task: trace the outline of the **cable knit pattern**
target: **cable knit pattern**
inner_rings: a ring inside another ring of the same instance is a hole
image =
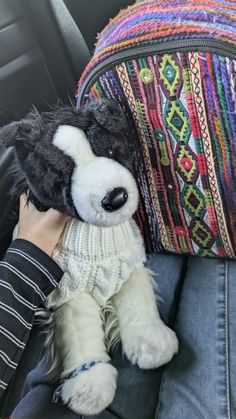
[[[143,265],[146,259],[141,236],[137,227],[133,220],[128,221],[115,227],[109,227],[101,228],[73,219],[67,226],[55,251],[53,257],[65,273],[58,287],[46,300],[46,306],[49,308],[57,308],[72,298],[79,293],[88,293],[102,306],[115,294],[119,291],[123,283],[127,280],[134,269]]]

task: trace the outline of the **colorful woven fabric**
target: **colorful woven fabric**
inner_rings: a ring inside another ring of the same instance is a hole
[[[229,54],[221,49],[213,51],[201,50],[202,40],[209,39],[223,41],[225,45],[236,46],[236,1],[161,1],[150,1],[137,4],[120,13],[103,31],[99,37],[94,56],[86,69],[79,86],[79,93],[94,68],[105,60],[123,51],[132,51],[132,57],[128,56],[101,72],[89,88],[89,100],[98,97],[106,97],[117,102],[125,111],[130,125],[130,139],[138,155],[135,176],[139,186],[141,199],[136,219],[143,234],[148,251],[158,251],[162,249],[172,252],[205,256],[218,256],[234,258],[236,254],[236,84],[236,48],[234,60],[233,51]],[[135,57],[134,52],[136,47],[152,45],[183,39],[194,39],[199,39],[199,48],[158,53],[154,51]]]
[[[128,48],[145,44],[164,42],[173,38],[178,39],[205,38],[209,39],[216,38],[236,45],[236,2],[233,0],[227,0],[223,1],[217,0],[210,0],[206,1],[198,0],[154,0],[136,4],[120,12],[105,28],[99,35],[94,55],[87,67],[80,81],[80,85],[87,75],[96,65],[117,52]]]

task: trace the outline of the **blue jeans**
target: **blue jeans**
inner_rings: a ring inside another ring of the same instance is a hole
[[[111,419],[115,418],[130,419],[230,419],[236,418],[236,261],[169,255],[150,255],[148,264],[155,271],[161,299],[158,304],[162,319],[175,330],[179,339],[179,352],[168,365],[156,370],[145,371],[131,365],[118,351],[112,355],[112,360],[119,373],[116,396],[111,406],[101,414],[92,418],[99,419]],[[49,419],[82,419],[82,417],[74,413],[60,403],[55,404],[51,402],[54,389],[45,376],[45,362],[43,358],[36,368],[29,373],[25,383],[21,400],[12,413],[12,418]]]

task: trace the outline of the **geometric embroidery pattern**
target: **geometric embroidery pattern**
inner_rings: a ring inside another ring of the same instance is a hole
[[[183,206],[191,217],[194,218],[203,218],[206,212],[205,201],[203,193],[194,185],[185,185],[182,191],[181,196],[181,201]]]
[[[128,106],[125,110],[128,120],[133,121],[135,131],[130,131],[130,141],[139,143],[141,155],[133,171],[138,182],[141,196],[140,208],[136,215],[136,220],[143,234],[147,251],[164,249],[171,252],[207,256],[221,256],[234,257],[233,246],[234,241],[236,249],[236,230],[227,230],[225,226],[229,226],[236,221],[235,205],[231,203],[236,194],[236,183],[230,183],[227,175],[228,159],[234,160],[236,168],[236,154],[228,153],[221,148],[224,126],[215,119],[210,120],[203,104],[203,94],[206,94],[207,87],[205,83],[219,66],[216,58],[203,53],[194,55],[190,53],[155,55],[121,62],[114,70],[103,74],[91,88],[90,97],[106,97],[122,105],[126,102]],[[214,110],[216,97],[208,96],[209,106]],[[234,135],[236,145],[236,122],[234,131],[230,135]],[[209,134],[214,139],[209,148]],[[142,170],[139,161],[143,161],[145,165]],[[213,126],[217,127],[216,132],[211,131]],[[230,186],[232,192],[226,193]],[[198,86],[202,80],[203,87]],[[224,59],[225,69],[227,64]]]
[[[177,145],[175,155],[175,168],[177,172],[186,183],[190,183],[194,184],[196,181],[199,175],[198,165],[197,158],[196,154],[193,152],[189,146]]]
[[[193,219],[190,225],[190,228],[191,236],[194,242],[200,247],[204,249],[209,249],[213,246],[214,239],[208,226],[203,220],[197,220]]]
[[[209,249],[213,244],[215,240],[210,228],[206,229],[207,224],[203,221],[206,211],[206,203],[204,195],[201,191],[197,182],[199,175],[198,161],[196,153],[192,150],[189,144],[193,136],[192,128],[189,114],[183,102],[183,94],[189,85],[187,77],[188,73],[181,72],[183,75],[183,83],[178,87],[178,81],[180,81],[180,67],[184,68],[180,64],[181,60],[172,58],[170,55],[164,55],[160,63],[159,76],[160,74],[159,82],[163,93],[166,97],[166,101],[164,106],[163,119],[165,126],[168,130],[169,136],[172,136],[172,148],[174,139],[176,141],[173,159],[174,167],[181,179],[179,197],[182,207],[187,213],[190,219],[185,219],[185,226],[178,222],[178,226],[175,227],[179,232],[181,228],[188,228],[189,236],[196,246]],[[205,240],[201,239],[201,234],[203,237],[203,232],[206,232]],[[198,230],[195,224],[196,218],[198,222]],[[188,107],[189,100],[184,100]],[[178,240],[180,245],[180,238],[178,233]],[[175,64],[179,62],[179,67]]]
[[[179,69],[179,64],[177,60],[177,56],[175,57],[168,54],[164,54],[161,59],[158,63],[158,66],[160,75],[160,79],[163,83],[163,89],[165,93],[165,95],[174,96],[179,95],[179,94],[181,87],[181,73]]]
[[[189,118],[188,114],[184,106],[181,101],[177,99],[178,100],[168,100],[165,107],[164,112],[164,119],[166,126],[170,131],[178,142],[183,141],[187,143],[189,139],[191,134],[191,130]]]

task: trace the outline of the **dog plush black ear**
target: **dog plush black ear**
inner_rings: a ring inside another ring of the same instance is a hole
[[[90,118],[90,125],[93,118],[95,123],[108,130],[115,133],[121,131],[126,125],[125,117],[123,111],[119,108],[115,102],[105,99],[100,99],[89,102],[85,109],[85,114]]]
[[[17,122],[13,122],[1,128],[0,129],[0,144],[7,148],[13,146],[15,146],[17,150],[18,148],[22,149],[31,148],[35,141],[35,133],[40,129],[32,120],[24,119]]]

